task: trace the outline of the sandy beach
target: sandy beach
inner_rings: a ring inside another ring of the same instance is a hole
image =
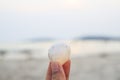
[[[109,42],[101,41],[73,41],[71,44],[71,50],[72,48],[71,57],[71,65],[70,80],[120,80],[120,42],[118,41],[107,41]],[[40,43],[26,43],[12,44],[0,45],[0,80],[45,80],[46,73],[49,62],[48,57],[48,48],[55,42],[42,42]]]
[[[120,53],[112,53],[110,54],[105,54],[95,55],[80,57],[75,57],[71,59],[72,63],[71,65],[70,80],[120,80]],[[0,63],[0,80],[45,80],[45,76],[46,74],[47,68],[49,61],[46,57],[45,59],[36,59],[20,60],[1,60]]]

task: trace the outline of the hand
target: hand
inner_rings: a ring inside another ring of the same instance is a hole
[[[57,62],[50,62],[49,65],[47,73],[46,80],[69,80],[70,64],[71,63],[70,60],[69,60],[63,65],[61,65]]]

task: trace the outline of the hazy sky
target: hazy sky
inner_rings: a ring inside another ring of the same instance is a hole
[[[31,38],[48,37],[63,39],[62,38],[68,39],[74,37],[86,35],[99,35],[116,36],[120,36],[120,0],[0,0],[0,40],[1,42],[10,41],[18,41],[27,39]]]

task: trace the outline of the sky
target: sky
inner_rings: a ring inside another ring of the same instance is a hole
[[[120,0],[0,0],[0,42],[4,42],[17,41],[25,40],[35,38],[45,38],[47,37],[59,39],[69,39],[81,36],[92,35],[114,36],[120,36]]]

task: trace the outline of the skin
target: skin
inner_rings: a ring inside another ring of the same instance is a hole
[[[70,67],[71,61],[69,60],[64,64],[62,65],[57,62],[50,62],[48,68],[47,75],[46,76],[46,80],[69,80]]]

